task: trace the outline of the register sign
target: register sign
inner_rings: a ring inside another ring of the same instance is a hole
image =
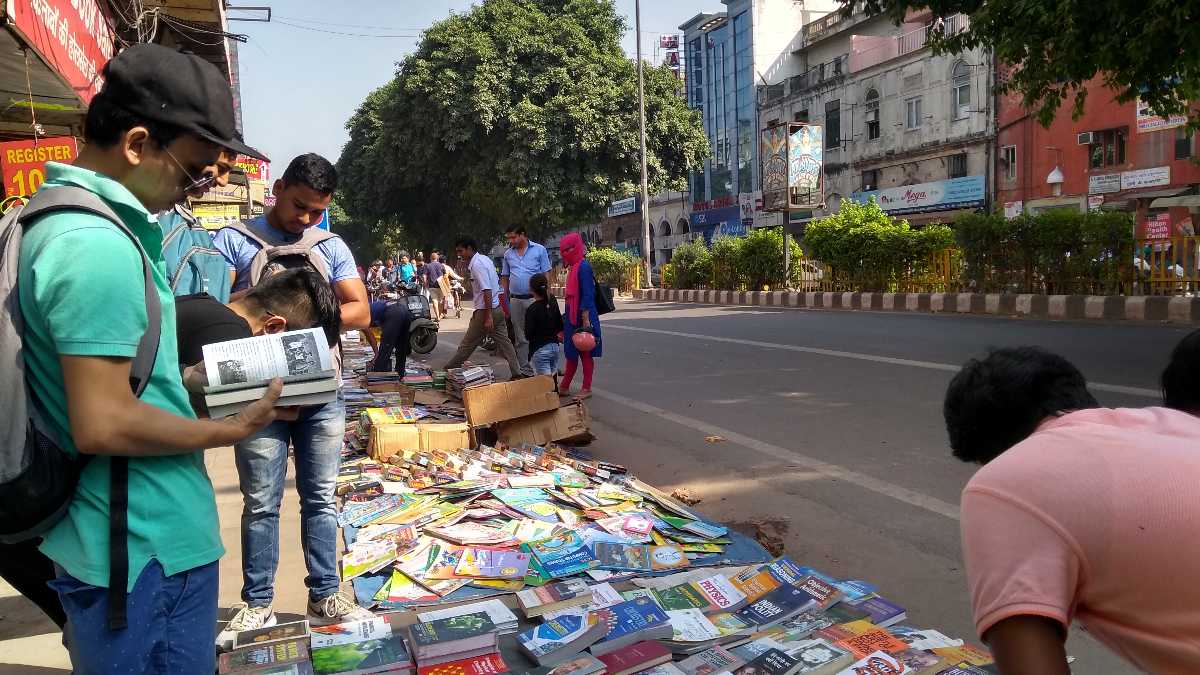
[[[33,140],[17,141],[0,143],[0,167],[3,177],[6,197],[17,196],[28,196],[36,192],[45,179],[45,164],[50,161],[68,163],[74,160],[77,155],[77,147],[76,138],[69,136],[60,136]]]

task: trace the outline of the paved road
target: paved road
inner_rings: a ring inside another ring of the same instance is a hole
[[[1140,406],[1154,402],[1156,379],[1172,347],[1188,331],[1175,326],[1082,322],[1054,322],[998,318],[726,307],[628,301],[604,320],[606,354],[598,364],[592,409],[599,438],[592,449],[660,485],[689,488],[705,500],[697,507],[729,523],[763,523],[783,530],[787,550],[794,558],[843,576],[874,580],[886,595],[910,608],[911,623],[972,639],[973,633],[959,552],[958,495],[974,469],[950,457],[941,416],[942,396],[957,365],[993,346],[1036,344],[1062,353],[1083,369],[1105,405]],[[1069,644],[1077,673],[1133,673],[1079,631]],[[707,443],[706,436],[721,436],[725,441]]]

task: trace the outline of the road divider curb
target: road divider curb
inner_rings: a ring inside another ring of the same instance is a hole
[[[952,293],[870,293],[848,292],[734,291],[656,289],[638,289],[633,291],[634,299],[667,302],[801,308],[996,315],[1054,319],[1154,321],[1189,324],[1200,323],[1200,298],[1159,296],[1114,296]]]

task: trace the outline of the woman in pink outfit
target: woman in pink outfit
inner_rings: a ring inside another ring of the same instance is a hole
[[[582,387],[575,400],[581,400],[590,397],[595,364],[594,359],[602,356],[602,343],[599,318],[595,298],[595,277],[591,265],[586,259],[586,248],[582,237],[577,233],[570,233],[560,240],[560,249],[563,260],[569,267],[564,295],[567,311],[563,318],[564,326],[564,352],[567,364],[559,389],[560,395],[567,396],[580,360],[583,364]],[[594,335],[596,345],[589,351],[579,351],[573,338],[577,331],[587,331]]]

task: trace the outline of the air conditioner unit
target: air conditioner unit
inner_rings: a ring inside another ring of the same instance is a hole
[[[1091,145],[1094,141],[1094,132],[1084,132],[1077,134],[1077,145]]]

